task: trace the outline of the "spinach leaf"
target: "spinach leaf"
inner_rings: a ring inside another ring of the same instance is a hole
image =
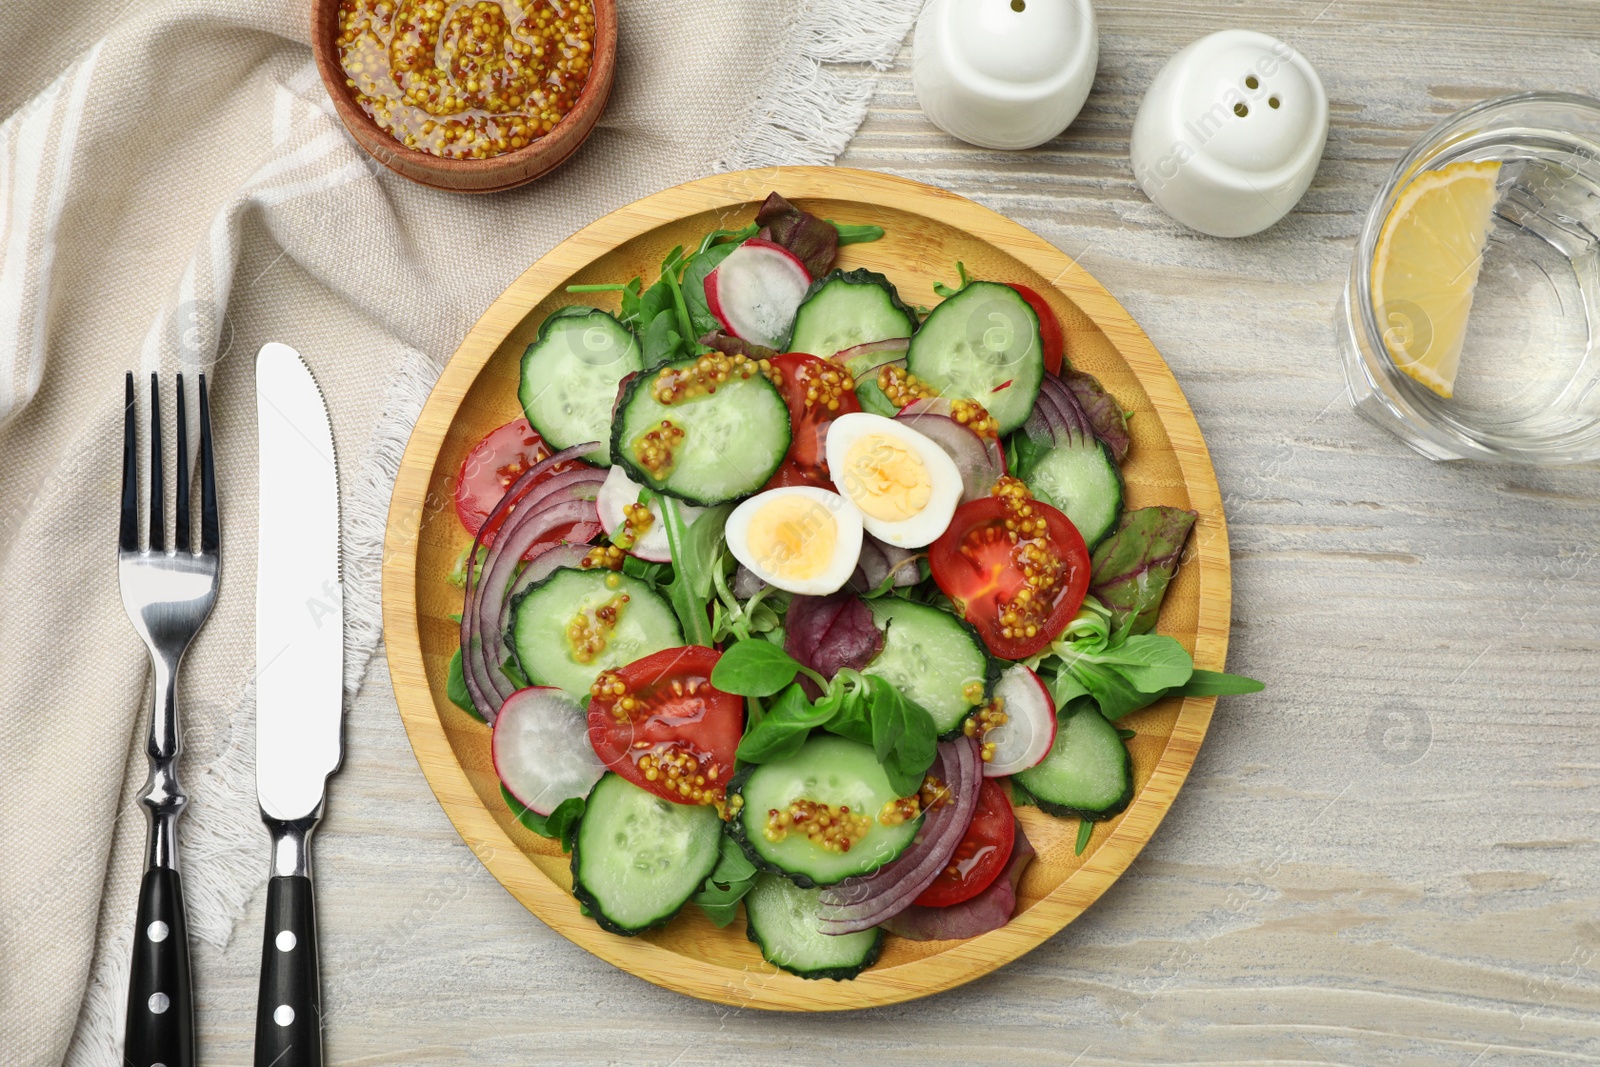
[[[640,340],[644,369],[648,371],[662,364],[680,357],[683,346],[683,336],[675,329],[676,319],[674,315],[660,314],[652,319],[642,334]]]
[[[1172,692],[1185,696],[1236,695],[1259,692],[1264,689],[1264,683],[1245,676],[1195,669],[1187,682]]]
[[[1188,652],[1171,636],[1155,634],[1134,634],[1126,637],[1118,645],[1099,655],[1099,662],[1117,667],[1123,677],[1143,693],[1178,687],[1186,683],[1193,672],[1193,662]]]
[[[704,510],[689,525],[684,522],[673,498],[662,494],[659,498],[663,523],[673,561],[674,577],[666,591],[683,627],[685,638],[690,644],[712,645],[712,626],[709,614],[709,600],[713,583],[712,568],[720,566],[725,526],[732,505],[722,505]]]
[[[876,225],[839,223],[833,220],[828,220],[829,224],[833,226],[837,233],[837,243],[841,246],[854,243],[872,242],[880,239],[886,234],[884,228]]]
[[[743,241],[702,246],[699,252],[690,258],[682,276],[681,287],[691,326],[691,336],[695,338],[721,330],[721,324],[710,311],[705,292],[705,278]],[[745,231],[716,231],[723,234],[743,233]],[[756,230],[752,225],[747,236]]]
[[[724,835],[721,840],[718,863],[700,890],[691,897],[691,901],[700,907],[720,929],[728,926],[736,916],[738,903],[751,889],[759,872],[744,853],[742,849],[731,837]]]
[[[802,666],[781,648],[765,640],[748,640],[739,642],[726,650],[713,669],[710,680],[714,687],[724,692],[747,696],[765,697],[778,693],[793,681]]]
[[[872,727],[872,746],[897,795],[907,796],[919,789],[936,756],[937,730],[928,712],[908,699],[893,685],[879,676],[865,676],[867,700]]]
[[[1010,788],[1010,799],[1013,806],[1028,806],[1037,807],[1038,803],[1035,797],[1013,776],[1006,779]]]
[[[584,812],[586,804],[585,798],[574,797],[563,800],[548,816],[542,816],[523,805],[502,784],[501,789],[502,796],[515,817],[523,825],[539,835],[560,841],[563,852],[570,852],[580,819]]]
[[[514,654],[501,663],[501,671],[514,687],[519,689],[529,687],[531,683],[526,676]]]
[[[1170,507],[1149,507],[1124,514],[1117,531],[1096,549],[1092,561],[1090,592],[1112,611],[1113,629],[1130,619],[1134,633],[1147,633],[1154,628],[1165,591],[1180,562],[1185,543],[1197,519],[1197,513]]]
[[[741,762],[764,763],[780,760],[797,753],[813,729],[826,723],[837,709],[820,705],[814,706],[807,700],[799,683],[788,685],[765,712],[757,724],[747,730],[736,751],[736,759]]]
[[[461,649],[457,648],[450,661],[447,672],[447,695],[451,702],[481,721],[486,721],[476,707],[465,682]]]

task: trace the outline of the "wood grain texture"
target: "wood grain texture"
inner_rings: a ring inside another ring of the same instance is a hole
[[[1095,374],[1132,416],[1133,448],[1123,469],[1130,508],[1164,504],[1195,509],[1200,515],[1188,554],[1164,602],[1160,628],[1189,646],[1201,668],[1220,669],[1225,659],[1230,600],[1226,531],[1221,499],[1202,437],[1177,384],[1144,333],[1102,286],[1058,250],[998,214],[940,189],[881,174],[840,168],[777,168],[715,176],[652,195],[581,230],[529,268],[483,315],[446,367],[412,433],[393,493],[384,566],[385,639],[394,691],[418,760],[443,808],[492,873],[540,918],[580,946],[657,985],[734,1007],[823,1012],[876,1007],[942,991],[987,973],[1034,947],[1081,913],[1128,867],[1170,808],[1199,748],[1216,699],[1167,700],[1120,721],[1138,733],[1130,742],[1138,793],[1126,812],[1099,826],[1083,855],[1074,854],[1077,823],[1025,808],[1020,817],[1039,854],[1019,886],[1019,911],[1004,928],[964,942],[917,943],[891,937],[878,964],[853,982],[806,981],[766,964],[746,937],[742,920],[720,931],[692,907],[663,929],[630,939],[607,934],[579,912],[560,847],[521,828],[504,804],[489,754],[489,729],[449,703],[444,675],[460,635],[449,615],[460,610],[462,593],[444,578],[470,540],[449,506],[462,460],[482,435],[520,414],[516,395],[522,353],[547,315],[561,306],[595,299],[567,295],[566,285],[652,275],[667,248],[693,243],[712,229],[743,226],[772,189],[823,218],[884,226],[883,240],[841,248],[839,266],[883,271],[909,302],[936,303],[933,287],[960,260],[975,276],[1020,281],[1047,295],[1060,319],[1072,363]]]
[[[1600,474],[1429,464],[1349,411],[1330,331],[1361,218],[1391,165],[1432,123],[1459,107],[1513,90],[1555,88],[1600,94],[1600,14],[1592,0],[1236,0],[1099,0],[1102,48],[1097,84],[1082,115],[1062,137],[1028,153],[987,152],[952,141],[926,123],[911,92],[910,41],[876,85],[872,111],[841,163],[902,174],[965,194],[1022,223],[1080,261],[1131,311],[1174,370],[1205,434],[1227,503],[1235,601],[1228,666],[1268,681],[1265,694],[1221,700],[1182,797],[1131,869],[1072,925],[1021,959],[955,991],[908,1004],[824,1017],[745,1011],[695,1001],[636,980],[551,932],[492,878],[438,807],[411,753],[381,665],[348,715],[346,765],[335,780],[316,848],[329,1063],[369,1067],[658,1067],[982,1064],[997,1067],[1089,1067],[1197,1063],[1266,1067],[1395,1064],[1447,1067],[1533,1067],[1600,1062],[1600,788],[1595,689],[1600,679]],[[1201,238],[1165,218],[1133,185],[1126,144],[1139,98],[1165,57],[1202,34],[1236,25],[1274,34],[1303,50],[1322,74],[1333,109],[1327,155],[1305,201],[1280,225],[1242,242]],[[195,947],[200,1056],[208,1064],[249,1065],[264,893],[226,951]]]

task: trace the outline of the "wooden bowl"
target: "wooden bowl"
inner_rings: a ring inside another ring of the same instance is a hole
[[[1212,714],[1215,698],[1170,698],[1118,721],[1137,733],[1130,743],[1137,795],[1124,814],[1096,826],[1084,854],[1074,854],[1078,822],[1019,807],[1018,816],[1038,854],[1019,885],[1019,909],[1007,926],[971,940],[918,943],[890,937],[880,962],[852,982],[808,981],[776,970],[746,938],[742,918],[720,931],[693,905],[663,928],[630,939],[606,933],[582,914],[572,895],[568,856],[518,823],[503,801],[490,756],[490,729],[447,699],[447,667],[459,643],[460,591],[445,578],[469,538],[454,512],[452,491],[464,456],[483,434],[520,414],[517,393],[520,357],[548,313],[576,302],[615,307],[615,294],[567,294],[566,285],[656,277],[663,256],[675,245],[693,246],[707,231],[746,223],[771,189],[823,218],[885,226],[885,239],[841,248],[840,267],[878,270],[894,281],[908,304],[935,304],[934,282],[953,280],[958,259],[977,277],[1021,282],[1042,293],[1062,322],[1070,362],[1094,375],[1130,411],[1133,446],[1124,468],[1129,506],[1172,505],[1195,509],[1200,516],[1186,557],[1167,594],[1157,628],[1189,648],[1199,669],[1223,669],[1229,628],[1230,568],[1222,501],[1204,441],[1179,386],[1145,334],[1099,283],[1067,256],[1016,223],[951,193],[905,179],[846,169],[796,167],[717,175],[652,195],[586,226],[535,263],[484,313],[448,364],[422,412],[401,463],[389,513],[383,580],[384,637],[398,705],[419,763],[442,806],[469,846],[506,888],[546,924],[587,950],[655,984],[721,1004],[783,1010],[841,1010],[889,1004],[943,991],[992,971],[1040,944],[1087,908],[1119,877],[1154,833],[1190,770]]]
[[[615,0],[591,0],[596,17],[591,70],[572,110],[545,135],[523,147],[484,159],[447,159],[405,146],[376,124],[358,105],[346,80],[336,45],[339,0],[312,0],[312,45],[320,75],[343,123],[362,147],[380,163],[402,176],[429,187],[451,192],[484,193],[514,188],[542,176],[570,157],[589,136],[608,102],[615,69],[618,31]]]

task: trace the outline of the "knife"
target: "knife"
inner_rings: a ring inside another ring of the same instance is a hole
[[[284,344],[268,343],[258,353],[259,535],[256,599],[256,763],[259,806],[272,843],[255,1044],[256,1067],[321,1067],[320,985],[309,842],[322,811],[327,777],[338,768],[342,757],[343,608],[340,581],[338,487],[331,428],[321,393],[299,353]]]

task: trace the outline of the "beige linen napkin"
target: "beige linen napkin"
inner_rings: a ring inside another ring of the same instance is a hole
[[[722,168],[831,161],[859,124],[871,86],[860,65],[887,63],[914,16],[918,0],[621,0],[619,68],[610,107],[589,144],[558,172],[525,189],[477,199],[422,190],[372,165],[337,123],[310,62],[305,0],[8,0],[0,6],[0,105],[15,111],[0,128],[0,813],[0,1064],[117,1064],[133,910],[145,828],[134,798],[144,779],[147,660],[121,606],[114,565],[124,370],[141,373],[210,370],[223,522],[223,582],[215,614],[189,653],[181,688],[187,752],[182,778],[192,800],[179,835],[192,934],[220,945],[267,872],[253,789],[254,353],[268,339],[291,343],[308,358],[329,401],[342,474],[348,690],[357,689],[380,635],[378,573],[389,486],[412,421],[442,362],[477,315],[532,260],[582,224],[651,191]]]

